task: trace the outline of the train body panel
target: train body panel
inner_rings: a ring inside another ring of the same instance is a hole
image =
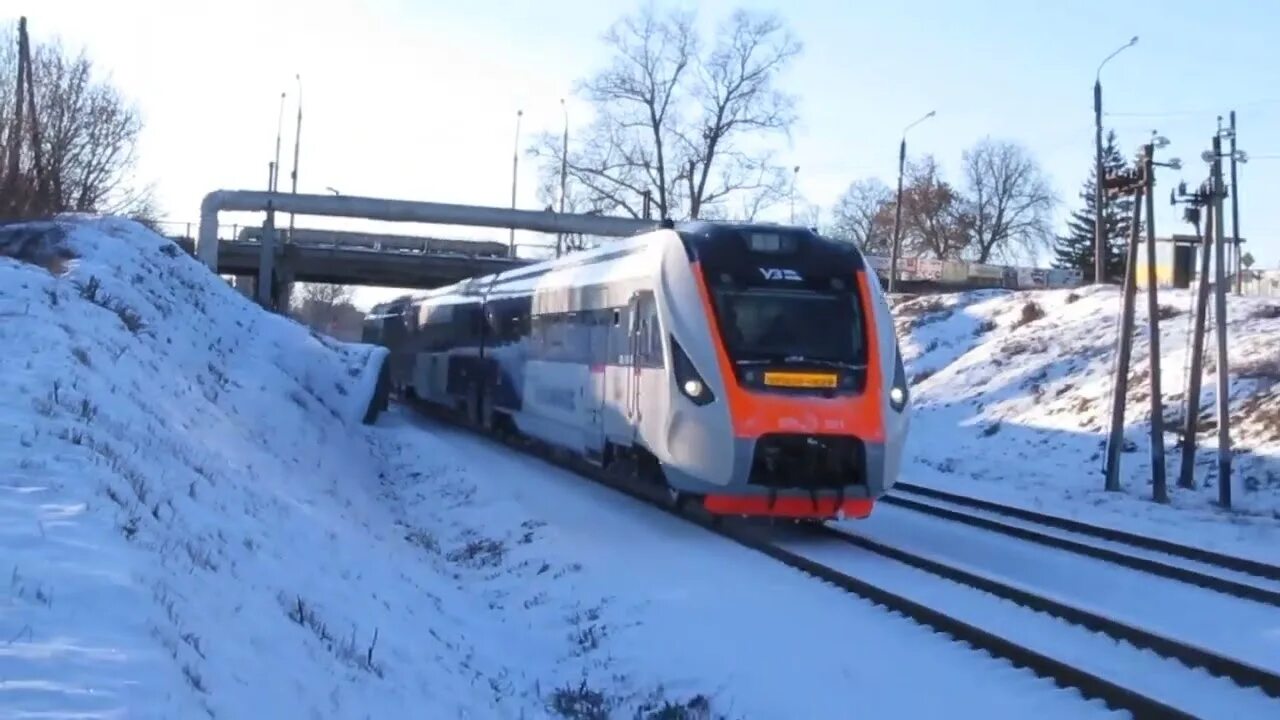
[[[406,329],[393,353],[394,384],[436,404],[456,410],[483,426],[510,429],[601,463],[650,461],[664,485],[698,498],[713,512],[797,516],[865,515],[896,478],[909,417],[908,392],[889,308],[874,271],[856,249],[798,228],[693,223],[625,239],[597,249],[444,288],[410,299],[403,307]]]

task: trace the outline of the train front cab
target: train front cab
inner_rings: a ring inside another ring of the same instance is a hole
[[[670,304],[675,391],[686,396],[672,415],[667,437],[670,464],[664,468],[672,487],[701,496],[706,510],[718,514],[803,518],[866,517],[895,478],[907,423],[907,388],[889,310],[875,276],[856,249],[798,228],[704,226],[682,233],[695,300],[674,290]],[[695,306],[704,323],[693,321],[688,308]],[[686,389],[704,387],[700,399]],[[668,261],[666,272],[679,271]],[[706,334],[691,330],[701,324]]]

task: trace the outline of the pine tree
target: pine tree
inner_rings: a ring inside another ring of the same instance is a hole
[[[1096,171],[1092,169],[1080,194],[1085,206],[1074,212],[1067,224],[1068,234],[1057,238],[1054,248],[1055,254],[1054,267],[1062,269],[1080,269],[1087,284],[1093,282],[1095,271],[1095,203]],[[1117,283],[1123,278],[1129,231],[1134,201],[1131,197],[1107,197],[1104,216],[1104,230],[1107,241],[1108,255],[1106,264],[1108,280]],[[1103,150],[1103,168],[1106,173],[1120,172],[1130,166],[1118,150],[1115,131],[1109,131]]]

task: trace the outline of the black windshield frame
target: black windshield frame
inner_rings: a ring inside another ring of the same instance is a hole
[[[807,289],[788,289],[756,286],[749,287],[718,288],[713,294],[721,338],[732,361],[736,363],[830,363],[848,367],[864,367],[867,356],[866,326],[861,301],[854,289],[838,291]]]

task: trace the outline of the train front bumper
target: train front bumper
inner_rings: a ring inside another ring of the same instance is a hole
[[[708,511],[719,514],[795,517],[867,517],[876,499],[885,492],[886,450],[882,443],[866,442],[852,435],[771,433],[755,438],[733,438],[731,455],[723,460],[730,468],[719,467],[715,478],[673,467],[664,467],[668,483],[677,490],[701,496]]]

